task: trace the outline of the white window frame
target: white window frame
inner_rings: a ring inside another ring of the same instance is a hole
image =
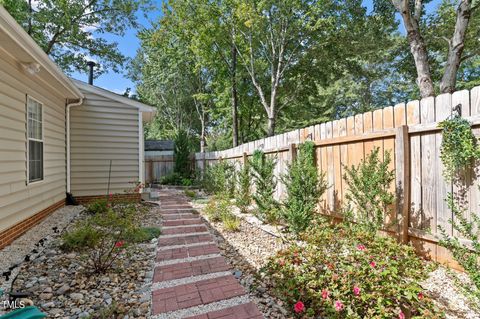
[[[44,125],[45,121],[44,116],[44,104],[37,99],[30,96],[26,95],[26,142],[26,185],[30,185],[44,182],[45,178],[45,141],[44,130],[45,132]],[[30,160],[29,143],[30,140],[43,143],[42,144],[42,179],[30,181],[29,158]],[[42,139],[30,138],[29,126],[28,119],[29,121],[28,110],[28,106],[29,100],[36,102],[41,105],[41,113],[42,121],[41,119],[42,129]]]

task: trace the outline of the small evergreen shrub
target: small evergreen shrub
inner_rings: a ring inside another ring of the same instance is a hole
[[[203,182],[203,188],[208,192],[214,194],[226,196],[233,198],[235,191],[235,166],[224,160],[220,160],[219,162],[215,164],[208,167],[205,171]]]
[[[449,236],[447,232],[443,227],[439,226],[442,238],[439,244],[451,251],[454,258],[465,270],[473,284],[472,286],[459,281],[460,287],[466,295],[479,310],[480,306],[480,217],[476,214],[471,214],[471,222],[465,216],[465,209],[459,207],[456,203],[453,195],[449,192],[447,199],[448,207],[453,212],[454,218],[448,221],[458,233],[464,238],[471,241],[471,245],[467,246],[460,242],[459,238],[455,237]]]
[[[290,311],[289,317],[302,318],[409,318],[443,318],[419,283],[426,278],[430,270],[429,265],[416,256],[413,247],[400,244],[392,237],[382,237],[350,223],[330,224],[322,220],[301,234],[304,242],[301,246],[295,243],[269,260],[263,271],[265,281],[271,285],[276,295],[286,303],[286,309]]]
[[[255,193],[253,194],[253,198],[257,206],[256,214],[258,218],[265,222],[270,223],[278,222],[278,214],[279,204],[274,198],[277,182],[274,173],[276,162],[273,158],[266,157],[262,151],[256,150],[253,154],[251,165],[255,186]]]
[[[182,176],[178,173],[174,172],[171,173],[164,176],[160,179],[160,184],[165,185],[182,185],[182,180],[183,180]]]
[[[181,176],[183,178],[189,178],[191,174],[191,170],[190,155],[191,148],[190,137],[187,131],[183,129],[179,129],[176,133],[174,138],[175,146],[174,150],[175,158],[174,168],[174,172]]]
[[[96,273],[105,273],[116,265],[119,256],[123,253],[142,236],[139,232],[143,232],[138,222],[142,209],[138,206],[134,204],[119,204],[112,208],[108,208],[106,212],[89,216],[85,219],[76,223],[72,229],[64,233],[62,237],[62,248],[67,251],[72,251],[81,252],[83,260],[86,260],[85,267],[91,269]]]
[[[196,198],[196,192],[192,190],[185,190],[184,192],[187,197],[192,198]]]
[[[368,157],[357,166],[345,167],[346,172],[344,178],[348,185],[348,189],[346,196],[348,201],[353,207],[356,222],[363,225],[372,230],[377,230],[382,228],[385,219],[391,212],[395,197],[393,193],[389,190],[391,184],[394,180],[394,171],[389,169],[389,165],[391,161],[391,157],[389,152],[385,152],[385,157],[383,163],[379,158],[379,148],[375,148],[368,156]]]
[[[458,172],[467,170],[474,162],[476,160],[480,159],[480,150],[477,144],[477,140],[472,131],[470,122],[458,115],[452,117],[439,123],[439,127],[443,129],[442,136],[441,152],[440,157],[444,166],[443,175],[448,180],[452,180]]]
[[[161,233],[160,229],[156,227],[141,227],[133,234],[132,238],[132,242],[138,243],[142,243],[151,241],[151,240],[159,237]]]
[[[252,202],[252,196],[251,189],[252,185],[251,178],[251,170],[249,161],[247,160],[242,166],[242,167],[237,175],[238,179],[237,182],[237,186],[235,200],[236,205],[242,213],[248,213],[248,209]]]
[[[282,216],[287,225],[290,232],[298,234],[306,229],[312,220],[315,208],[321,195],[326,191],[327,187],[325,176],[323,172],[319,174],[315,164],[315,144],[312,142],[307,142],[299,145],[298,154],[295,160],[288,166],[286,174],[282,176],[282,180],[286,187],[286,198],[283,203]]]

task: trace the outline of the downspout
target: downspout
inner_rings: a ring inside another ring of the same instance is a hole
[[[78,102],[70,103],[69,102],[66,106],[66,115],[67,119],[66,122],[67,140],[66,142],[67,146],[67,150],[66,154],[67,158],[67,193],[71,193],[71,157],[70,153],[71,149],[70,135],[70,108],[75,106],[79,106],[83,104],[83,98],[80,98]]]

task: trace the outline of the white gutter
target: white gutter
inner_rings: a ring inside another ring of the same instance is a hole
[[[67,160],[66,158],[67,164],[67,193],[71,193],[71,157],[70,150],[71,152],[70,131],[70,108],[75,106],[79,106],[83,104],[83,98],[80,98],[78,102],[70,103],[66,105],[66,120],[67,142],[66,140],[67,148],[67,153],[66,151]]]

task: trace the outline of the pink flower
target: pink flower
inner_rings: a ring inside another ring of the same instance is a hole
[[[424,297],[423,293],[421,292],[419,292],[418,295],[418,299],[422,300]]]
[[[327,299],[329,297],[329,293],[328,290],[323,289],[322,292],[322,297],[323,299]]]
[[[398,317],[398,319],[405,319],[405,316],[403,312],[401,310]]]
[[[376,263],[373,261],[372,260],[369,264],[372,268],[376,267]]]
[[[342,310],[344,306],[342,302],[338,300],[336,300],[335,303],[335,308],[337,312],[338,310],[338,312]]]
[[[359,296],[360,294],[360,288],[358,286],[354,286],[353,289],[353,291],[354,295]]]
[[[361,251],[365,250],[366,248],[363,244],[359,244],[358,246],[357,244],[357,249]]]
[[[122,247],[124,245],[124,241],[119,241],[115,243],[115,247],[118,248]]]
[[[304,304],[302,303],[304,302],[298,301],[294,306],[294,311],[297,313],[303,312],[305,308]]]
[[[278,261],[278,263],[280,266],[284,266],[285,264],[285,260],[281,259]]]

